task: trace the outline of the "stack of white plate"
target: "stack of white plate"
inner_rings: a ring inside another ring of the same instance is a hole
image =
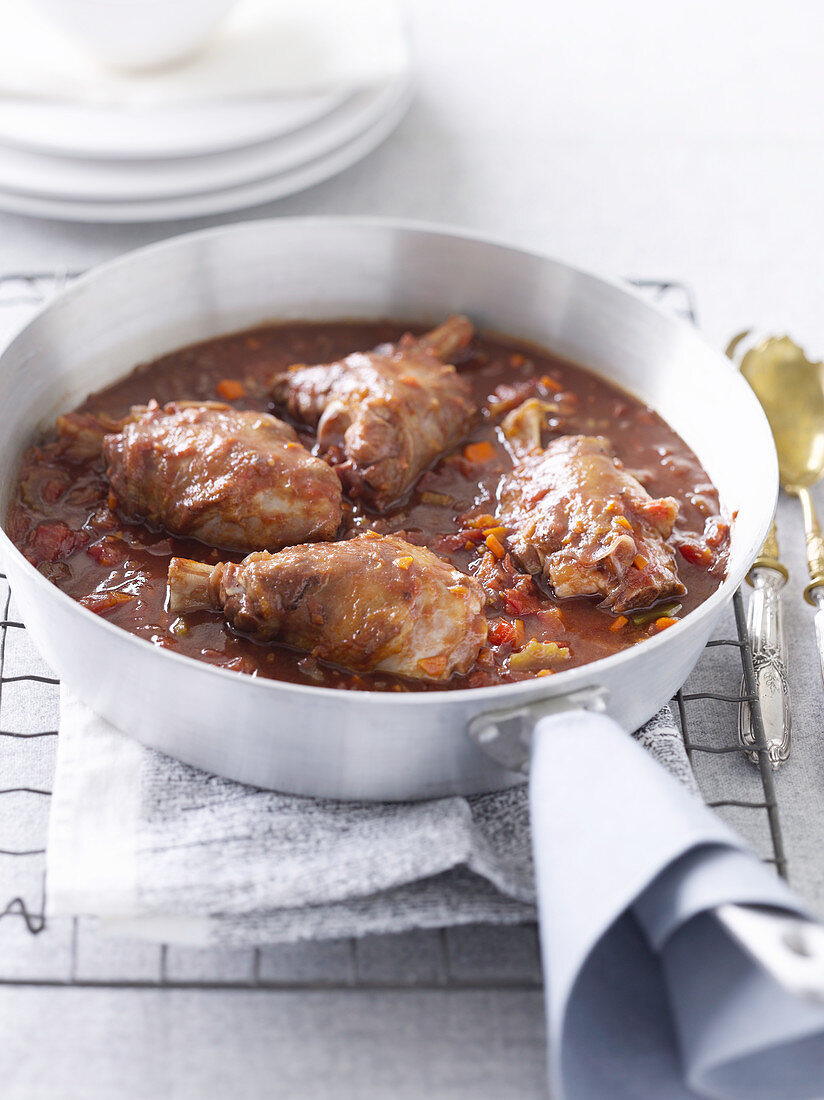
[[[347,168],[377,147],[400,122],[412,97],[411,78],[408,72],[376,87],[288,99],[236,100],[208,106],[176,105],[161,110],[0,99],[0,208],[37,216],[96,222],[137,222],[202,216],[231,211],[268,201],[305,189]]]

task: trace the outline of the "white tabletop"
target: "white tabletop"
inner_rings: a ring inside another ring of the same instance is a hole
[[[501,5],[417,0],[410,7],[420,78],[419,95],[406,120],[384,147],[336,179],[297,196],[238,215],[247,218],[304,213],[372,213],[420,218],[481,229],[607,274],[677,276],[691,283],[699,294],[703,327],[717,343],[743,325],[782,326],[824,345],[818,278],[824,262],[824,220],[818,216],[824,149],[824,84],[821,73],[824,9],[816,5],[669,0],[631,0],[621,5],[595,0],[566,5],[520,0]],[[3,267],[82,267],[139,245],[222,219],[126,227],[75,225],[0,215]]]
[[[824,256],[824,221],[819,214],[824,145],[824,85],[820,73],[824,9],[817,6],[637,0],[621,4],[585,0],[569,5],[513,0],[506,4],[417,0],[410,7],[420,78],[419,94],[406,120],[385,146],[343,175],[301,195],[241,214],[242,219],[308,213],[370,213],[410,217],[479,229],[610,275],[682,278],[696,291],[702,327],[716,345],[751,323],[765,330],[787,330],[824,354],[820,283]],[[541,993],[529,989],[227,992],[42,988],[30,985],[0,990],[0,1014],[5,1036],[0,1058],[4,1097],[207,1097],[223,1095],[297,1097],[529,1097],[543,1094]],[[77,269],[164,237],[227,219],[126,227],[64,224],[0,214],[0,271]],[[33,1054],[45,1035],[50,1057]]]

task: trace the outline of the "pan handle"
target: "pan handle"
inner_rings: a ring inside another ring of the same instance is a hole
[[[604,687],[591,686],[569,694],[558,694],[530,700],[515,706],[476,714],[468,724],[469,735],[486,755],[508,771],[530,776],[533,734],[542,719],[559,714],[584,711],[604,712],[608,693]]]

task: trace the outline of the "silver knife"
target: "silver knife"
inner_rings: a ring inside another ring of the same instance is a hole
[[[775,769],[790,756],[792,722],[788,689],[786,651],[780,593],[788,578],[787,570],[780,561],[776,529],[774,522],[769,534],[747,577],[753,589],[748,608],[747,622],[749,639],[752,650],[756,690],[762,718],[768,759]],[[753,723],[750,703],[744,700],[739,709],[739,739],[752,763],[759,763],[758,739]],[[819,588],[820,597],[816,625],[819,641],[819,652],[824,666],[824,588]]]
[[[815,628],[819,658],[823,679],[824,677],[824,588],[816,587],[811,594],[818,609],[815,618]]]

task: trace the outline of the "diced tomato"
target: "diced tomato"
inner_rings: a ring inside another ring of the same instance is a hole
[[[26,550],[26,558],[36,566],[44,562],[53,562],[66,559],[87,543],[88,537],[84,532],[71,530],[66,524],[60,521],[41,523],[30,537]]]
[[[483,531],[470,529],[460,531],[452,535],[442,535],[433,542],[432,547],[436,552],[443,553],[451,553],[457,550],[465,547],[468,542],[471,548],[483,539]]]
[[[536,613],[536,618],[541,625],[550,629],[556,629],[560,626],[563,626],[563,618],[560,609],[556,607],[549,607],[542,609]]]
[[[704,568],[711,564],[713,559],[713,554],[707,546],[691,541],[681,543],[678,548],[683,558],[691,564]]]
[[[712,517],[706,521],[705,527],[704,538],[708,546],[718,548],[727,539],[729,532],[729,526],[717,517]]]
[[[78,602],[96,614],[103,614],[122,604],[129,602],[136,598],[133,593],[114,591],[107,592],[94,592],[80,598]]]
[[[491,644],[496,646],[506,644],[514,645],[516,640],[516,630],[512,623],[503,619],[496,619],[489,624],[488,633],[488,639]]]
[[[121,546],[117,546],[114,541],[108,538],[104,538],[90,545],[86,548],[86,552],[93,560],[99,564],[107,566],[113,566],[122,560],[125,555]]]
[[[540,610],[541,604],[535,591],[532,582],[529,578],[521,578],[514,587],[506,589],[502,594],[507,611],[515,615],[534,614]]]
[[[508,550],[500,564],[504,574],[508,578],[514,577],[517,574],[511,558],[511,555]]]

